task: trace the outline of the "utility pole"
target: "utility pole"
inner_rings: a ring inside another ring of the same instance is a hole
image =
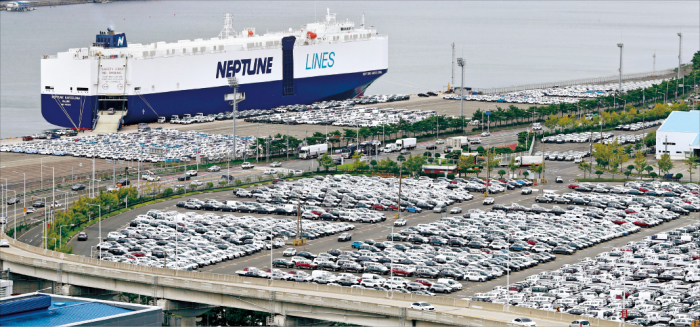
[[[681,32],[677,33],[677,34],[679,38],[679,52],[678,57],[679,61],[678,68],[677,77],[679,81],[681,77],[681,73],[682,55],[682,34]]]
[[[455,62],[455,44],[453,41],[451,45],[452,47],[452,67],[451,71],[452,75],[451,80],[451,85],[453,89],[454,87],[454,80]],[[457,60],[458,64],[461,59],[462,58],[458,58]]]
[[[652,76],[655,77],[656,75],[655,69],[656,65],[656,54],[654,53],[652,57],[653,57],[653,67]]]
[[[623,43],[618,43],[617,45],[620,49],[620,56],[619,75],[619,87],[618,92],[620,93],[622,92],[622,88],[621,85],[622,81],[623,67],[622,68],[623,62]]]
[[[464,132],[464,118],[463,105],[464,77],[464,69],[465,63],[463,58],[457,58],[457,62],[459,66],[461,69],[461,77],[460,98],[460,117],[463,123],[463,128],[462,132]],[[454,56],[454,42],[453,44],[453,58]],[[453,62],[453,67],[454,65],[454,60]],[[453,83],[454,81],[454,76],[453,78]]]
[[[238,159],[237,158],[236,146],[237,146],[236,130],[237,108],[237,90],[239,85],[237,80],[235,76],[228,78],[228,84],[233,90],[233,97],[232,102],[233,110],[232,115],[233,113],[233,148],[234,160]]]

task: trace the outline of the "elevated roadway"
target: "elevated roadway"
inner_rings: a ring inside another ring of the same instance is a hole
[[[85,287],[150,296],[159,299],[216,306],[225,306],[274,313],[276,321],[284,323],[287,319],[308,318],[362,325],[389,326],[505,326],[517,316],[528,316],[536,320],[539,326],[562,326],[580,317],[567,314],[442,297],[431,297],[408,294],[399,294],[380,291],[304,283],[300,283],[197,272],[189,272],[100,261],[95,259],[45,250],[9,239],[11,247],[0,250],[0,269],[9,269],[12,275],[17,274],[55,282],[57,289],[69,294],[72,287]],[[429,302],[437,309],[433,312],[419,311],[408,309],[411,303],[419,301]],[[593,326],[614,327],[617,323],[593,319]]]

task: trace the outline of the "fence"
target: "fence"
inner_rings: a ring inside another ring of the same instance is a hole
[[[557,86],[566,86],[586,84],[600,84],[619,80],[619,75],[610,75],[602,77],[577,79],[557,82],[527,84],[523,85],[494,88],[475,88],[474,91],[486,94],[497,94],[522,91],[527,90],[551,88]],[[626,80],[643,78],[667,75],[675,72],[675,69],[667,69],[662,71],[627,74],[623,74],[621,79]]]

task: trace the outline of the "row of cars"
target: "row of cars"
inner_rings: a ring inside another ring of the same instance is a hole
[[[632,241],[621,247],[612,249],[592,257],[584,258],[578,263],[564,265],[557,270],[541,272],[506,287],[499,286],[488,292],[475,294],[472,299],[477,300],[573,314],[643,326],[693,326],[700,315],[700,222],[646,237],[639,241]]]
[[[294,125],[299,124],[326,125],[357,127],[380,126],[386,124],[395,124],[403,120],[412,123],[424,120],[435,115],[435,111],[399,109],[392,109],[388,108],[384,109],[365,107],[339,107],[335,108],[298,112],[274,113],[248,118],[244,121],[250,122],[254,122],[278,124],[290,124]]]
[[[211,161],[221,160],[233,155],[233,143],[236,142],[236,152],[240,157],[245,153],[249,155],[255,155],[248,145],[255,142],[255,137],[236,137],[235,141],[230,135],[204,133],[193,131],[182,131],[166,129],[153,129],[155,130],[132,133],[114,133],[100,134],[54,140],[47,140],[10,145],[0,146],[0,152],[8,152],[49,155],[81,157],[107,159],[152,162],[190,161],[198,156]]]
[[[292,219],[276,219],[269,217],[235,216],[231,214],[217,215],[213,213],[202,214],[189,212],[151,210],[145,215],[140,215],[131,221],[128,227],[108,233],[107,237],[97,245],[98,253],[94,255],[104,260],[148,266],[184,270],[191,270],[252,254],[261,251],[284,246],[286,238],[295,238],[297,234],[297,222]],[[302,236],[312,239],[329,236],[354,230],[355,226],[349,223],[339,223],[302,221],[301,226]]]

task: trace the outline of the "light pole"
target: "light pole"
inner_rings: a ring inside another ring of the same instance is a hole
[[[46,197],[40,197],[43,199],[44,207],[44,214],[43,231],[42,238],[45,238],[47,234],[47,216],[48,210],[46,201]],[[45,241],[44,242],[44,248],[47,249],[47,245]]]
[[[59,244],[62,244],[62,227],[71,226],[69,227],[74,227],[75,225],[76,224],[71,224],[69,225],[61,225],[59,228]]]
[[[623,61],[623,47],[624,47],[623,43],[618,43],[617,45],[620,49],[620,56],[619,75],[619,85],[618,92],[622,93],[622,86],[621,88],[622,79],[622,75],[623,69],[622,65]]]
[[[7,192],[13,192],[15,200],[13,204],[14,208],[14,216],[13,214],[14,222],[14,228],[13,237],[16,241],[16,235],[17,233],[16,226],[17,228],[16,223],[17,218],[16,213],[17,215],[16,206],[17,202],[18,202],[16,198],[16,191],[12,190],[7,190]],[[7,221],[6,219],[6,223],[7,225]],[[4,229],[3,227],[3,231],[4,233]],[[5,209],[8,210],[9,208]]]
[[[4,200],[3,201],[3,203],[0,203],[0,217],[3,216],[5,216],[4,213],[3,209],[7,210],[6,209],[6,207],[4,199],[5,199],[5,195],[4,190],[7,190],[8,188],[8,179],[6,178],[0,178],[5,180],[4,189],[1,184],[0,187],[0,199]]]
[[[98,228],[99,238],[98,243],[99,245],[102,241],[101,232],[101,205],[99,204],[87,204],[90,206],[98,206],[98,215],[99,213],[98,220]],[[100,249],[99,256],[100,261],[101,259],[101,251]]]
[[[237,158],[236,146],[237,146],[236,130],[237,108],[237,91],[239,84],[235,76],[233,76],[228,78],[228,84],[233,90],[233,98],[232,102],[233,110],[232,115],[233,113],[233,148],[234,160],[238,159]]]
[[[460,116],[463,122],[464,122],[463,104],[463,100],[464,94],[463,96],[464,86],[464,72],[465,64],[464,59],[460,57],[461,58],[457,58],[457,61],[458,65],[461,69],[461,78],[460,99]],[[463,131],[461,132],[464,132],[464,127],[463,125]]]
[[[22,174],[22,184],[24,187],[22,191],[22,199],[25,210],[27,207],[27,173],[22,173],[14,171],[12,171],[13,173],[18,174]]]
[[[54,206],[55,202],[55,171],[54,167],[48,166],[44,166],[52,169],[52,206]],[[42,168],[44,167],[43,165]]]
[[[57,240],[58,239],[54,238],[47,237],[46,236],[44,237],[45,241],[44,243],[46,244],[49,238],[50,239],[54,239],[54,251],[56,250],[57,244]]]

